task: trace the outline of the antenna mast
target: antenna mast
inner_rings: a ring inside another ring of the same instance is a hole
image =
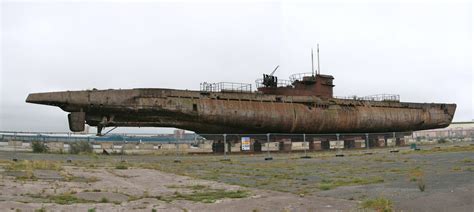
[[[318,76],[320,73],[320,67],[319,52],[319,44],[317,44],[317,55],[318,67],[317,71],[318,69]]]
[[[312,73],[313,78],[314,76],[314,69],[313,54],[313,48],[311,48],[311,61],[312,65],[311,63]]]

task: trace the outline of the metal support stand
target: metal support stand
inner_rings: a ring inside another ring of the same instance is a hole
[[[300,157],[303,159],[308,159],[312,157],[310,156],[308,156],[307,153],[306,147],[310,148],[309,147],[309,146],[306,141],[306,134],[303,134],[303,142],[305,146],[303,149],[304,149],[304,156]]]
[[[176,163],[180,163],[181,161],[179,158],[179,138],[180,137],[176,136],[176,159],[173,161]]]
[[[395,148],[391,148],[389,152],[392,153],[398,153],[399,151],[399,150]],[[397,133],[393,132],[393,141],[391,141],[396,143],[396,134]]]
[[[340,149],[337,145],[336,147],[337,148],[336,157],[344,157],[344,154],[342,152],[341,147]],[[336,134],[337,139],[337,143],[339,146],[339,134]]]
[[[369,145],[370,147],[369,142],[369,134],[367,133],[365,134],[366,140],[366,147],[368,151],[370,148]],[[373,153],[371,152],[367,152],[369,151],[365,152],[366,155],[370,155]]]
[[[228,149],[227,142],[227,134],[223,134],[224,140],[224,159],[220,160],[223,161],[231,161],[229,160],[231,159],[227,158],[227,147]]]
[[[267,133],[267,140],[266,144],[267,148],[267,157],[265,157],[265,160],[273,160],[273,159],[270,155],[270,149],[269,151],[270,147],[269,145],[270,141],[270,133]]]
[[[123,136],[122,134],[123,143],[121,147],[121,156],[120,160],[121,162],[125,162],[123,158],[124,152],[124,147],[126,143],[125,137],[125,133]]]
[[[14,151],[12,161],[17,162],[18,160],[16,152],[16,148],[17,140],[16,142],[17,138],[16,138],[17,136],[15,132],[14,134],[14,138],[13,143]]]

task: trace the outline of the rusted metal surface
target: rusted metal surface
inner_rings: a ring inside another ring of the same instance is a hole
[[[451,122],[456,108],[456,104],[431,104],[396,102],[373,101],[340,99],[310,95],[282,95],[266,94],[261,92],[247,93],[232,93],[189,91],[165,89],[139,89],[117,90],[104,90],[72,91],[29,94],[26,101],[30,103],[45,104],[59,107],[68,112],[84,112],[86,123],[92,126],[104,127],[117,126],[148,127],[174,127],[202,133],[304,133],[310,134],[362,132],[366,133],[379,132],[399,132],[440,128],[448,126]],[[76,131],[81,128],[76,126],[84,123],[73,123],[70,130]],[[69,119],[81,121],[80,117]]]
[[[260,86],[257,90],[265,94],[283,95],[290,96],[313,96],[323,98],[333,98],[333,77],[329,75],[322,75],[318,74],[313,76],[311,74],[310,76],[304,75],[305,73],[300,74],[296,74],[299,76],[292,75],[291,80],[293,86],[268,87]],[[258,81],[257,84],[258,87]]]

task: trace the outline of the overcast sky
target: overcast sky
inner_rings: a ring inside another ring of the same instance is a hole
[[[67,90],[150,87],[157,88],[199,89],[199,82],[234,81],[252,83],[264,73],[269,73],[277,65],[281,65],[276,75],[286,79],[291,73],[311,72],[310,49],[320,43],[321,73],[334,75],[335,79],[335,96],[355,95],[362,96],[381,93],[400,94],[402,101],[419,102],[456,103],[458,106],[454,121],[470,121],[474,119],[473,80],[472,6],[470,1],[440,1],[435,3],[416,1],[365,2],[364,1],[316,1],[308,2],[286,1],[208,1],[197,3],[180,1],[174,3],[170,1],[133,3],[108,1],[100,3],[51,1],[47,2],[1,1],[1,11],[0,130],[41,131],[68,131],[67,114],[58,108],[24,103],[28,93]],[[144,129],[148,132],[169,132],[171,129]],[[144,131],[127,128],[121,132],[139,132]]]

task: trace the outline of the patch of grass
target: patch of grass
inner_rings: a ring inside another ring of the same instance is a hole
[[[213,203],[217,200],[219,199],[232,198],[244,198],[249,196],[249,192],[241,190],[231,191],[227,191],[223,189],[210,189],[212,190],[204,191],[200,192],[184,193],[175,192],[175,194],[169,198],[173,199],[182,200],[186,200],[196,202],[209,203]]]
[[[329,183],[322,183],[319,185],[319,189],[322,190],[329,190],[335,187],[331,184]]]
[[[115,168],[118,169],[122,169],[123,170],[128,169],[128,168],[127,164],[123,163],[120,163],[116,165]]]
[[[461,171],[461,167],[457,166],[455,167],[453,167],[452,170],[455,171]]]
[[[74,195],[68,194],[60,194],[62,195],[52,196],[48,196],[47,199],[54,203],[63,205],[67,205],[79,203],[87,203],[91,201],[89,201],[75,197]]]
[[[424,172],[419,168],[418,167],[410,170],[409,170],[408,174],[410,178],[410,181],[412,181],[412,179],[418,179],[424,176]]]
[[[392,162],[396,162],[395,160],[391,159],[387,159],[386,156],[382,156],[382,157],[375,158],[374,161],[377,162],[388,162],[386,163]]]
[[[378,183],[382,183],[385,180],[381,177],[377,176],[375,177],[357,178],[353,178],[341,180],[342,179],[332,180],[322,180],[319,184],[319,189],[322,190],[328,190],[343,186],[362,185]]]
[[[364,209],[372,209],[379,212],[391,212],[393,209],[393,204],[391,200],[386,199],[382,197],[374,199],[368,199],[363,201],[360,206]]]
[[[31,171],[39,169],[42,170],[54,170],[58,171],[62,170],[62,167],[60,162],[50,161],[46,161],[40,160],[36,161],[22,160],[24,161],[16,162],[9,162],[5,168],[10,171]]]
[[[108,203],[109,201],[106,197],[102,197],[100,201],[102,203]]]
[[[35,209],[35,212],[46,212],[46,209],[43,207],[39,209]]]
[[[466,158],[461,161],[461,162],[466,163],[473,163],[474,161],[474,159]]]
[[[94,208],[90,208],[92,209],[88,209],[88,212],[96,212],[96,209]]]

